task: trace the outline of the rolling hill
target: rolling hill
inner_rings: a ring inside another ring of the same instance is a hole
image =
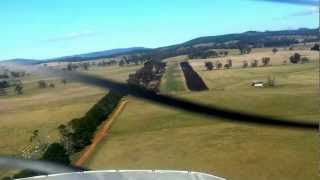
[[[52,59],[46,60],[49,61],[82,61],[96,59],[100,58],[109,57],[114,55],[131,53],[133,52],[146,51],[150,50],[149,48],[139,47],[131,47],[129,48],[123,48],[107,50],[94,52],[82,54],[76,55],[66,56]]]
[[[315,29],[302,28],[295,30],[269,31],[262,32],[254,31],[248,31],[243,33],[212,36],[201,37],[179,44],[151,49],[152,48],[137,47],[114,49],[82,54],[61,57],[50,59],[37,60],[25,59],[15,59],[5,61],[7,62],[13,62],[21,64],[28,64],[52,62],[64,62],[85,61],[127,55],[135,55],[144,56],[156,60],[160,60],[178,55],[187,54],[196,49],[206,50],[209,49],[226,49],[237,48],[244,44],[254,47],[263,47],[286,46],[290,46],[298,43],[319,42],[319,28]]]

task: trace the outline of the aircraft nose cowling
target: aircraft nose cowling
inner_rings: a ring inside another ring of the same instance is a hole
[[[20,179],[21,180],[226,180],[226,179],[212,175],[198,172],[182,171],[160,170],[107,170],[103,171],[89,171],[69,173],[58,174],[42,176],[32,177]]]

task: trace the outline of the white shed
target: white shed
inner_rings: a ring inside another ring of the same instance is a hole
[[[251,86],[256,87],[265,87],[265,82],[263,81],[252,81]]]

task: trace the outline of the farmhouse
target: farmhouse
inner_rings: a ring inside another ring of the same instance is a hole
[[[251,84],[251,86],[256,87],[265,87],[265,82],[260,80],[255,80],[257,81],[252,81]]]

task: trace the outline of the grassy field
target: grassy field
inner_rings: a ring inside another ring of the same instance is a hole
[[[117,120],[111,130],[110,136],[100,145],[86,165],[89,169],[166,169],[189,170],[206,172],[231,179],[243,180],[250,179],[258,179],[262,180],[277,179],[287,180],[296,179],[318,179],[319,146],[317,132],[311,132],[291,129],[239,124],[221,121],[217,118],[210,118],[161,106],[133,98],[130,98],[129,104]],[[314,63],[299,65],[289,65],[242,69],[236,69],[212,71],[203,71],[203,60],[194,60],[192,64],[197,72],[203,77],[210,90],[197,93],[192,92],[176,94],[179,96],[199,102],[240,111],[251,112],[266,115],[286,118],[299,119],[307,121],[320,119],[317,82],[318,72],[318,64]],[[276,87],[271,88],[255,88],[250,86],[250,81],[258,79],[264,79],[273,74],[276,78]],[[257,55],[263,57],[266,52],[255,52],[249,57],[253,58]],[[279,52],[279,56],[286,53],[286,58],[293,52]],[[281,56],[271,62],[282,61]],[[232,57],[241,59],[249,55]],[[303,51],[308,54],[313,52]],[[173,77],[166,74],[167,78]],[[317,56],[313,55],[315,60]]]
[[[120,82],[126,82],[130,73],[134,73],[135,72],[143,66],[141,65],[127,65],[127,66],[120,68],[118,66],[102,67],[97,67],[93,68],[89,71],[87,72],[90,74],[97,75],[103,77]]]
[[[181,72],[179,62],[174,60],[168,60],[167,66],[166,68],[166,72],[162,78],[161,81],[160,91],[163,93],[178,92],[186,90],[185,84],[183,80],[184,78],[182,73]]]
[[[213,62],[213,63],[218,61],[222,63],[223,64],[227,63],[227,60],[231,59],[233,62],[233,68],[241,68],[243,65],[243,61],[246,61],[250,64],[254,60],[258,60],[258,66],[262,65],[261,59],[264,57],[270,57],[271,61],[270,62],[271,65],[282,65],[284,60],[286,60],[288,65],[289,63],[290,65],[289,57],[293,55],[295,53],[300,53],[302,57],[306,57],[313,61],[317,61],[320,54],[316,51],[302,50],[298,50],[294,51],[284,50],[280,51],[275,54],[272,53],[271,49],[268,49],[264,48],[262,49],[254,49],[253,48],[252,53],[243,55],[232,55],[224,57],[217,58],[201,59],[190,60],[190,61],[194,67],[198,67],[198,65],[201,69],[205,70],[204,62],[209,61]]]
[[[56,86],[55,88],[38,89],[37,85],[37,81],[41,79],[47,79],[38,75],[32,75],[23,79],[24,87],[24,94],[19,96],[12,94],[4,97],[0,97],[0,135],[2,138],[0,142],[0,154],[5,155],[19,155],[24,147],[30,144],[30,138],[34,130],[39,130],[39,135],[43,141],[51,142],[57,140],[58,134],[57,127],[61,124],[69,122],[71,119],[83,116],[95,103],[107,93],[105,90],[74,82],[68,82],[66,85],[62,84],[60,79],[50,79],[50,82],[55,82]],[[117,81],[124,82],[130,73],[134,72],[140,66],[128,67],[116,67],[94,68],[87,72],[93,74],[112,79]],[[5,171],[0,169],[0,177],[6,175]]]

